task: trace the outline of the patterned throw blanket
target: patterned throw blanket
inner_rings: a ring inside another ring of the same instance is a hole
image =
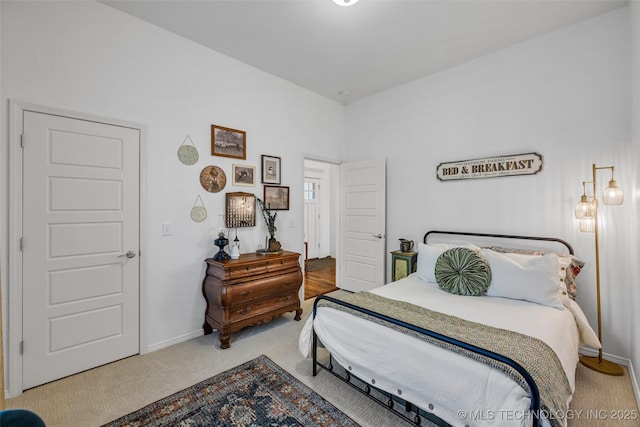
[[[335,298],[349,303],[404,322],[475,346],[501,355],[518,363],[529,373],[536,383],[540,394],[542,413],[554,427],[564,425],[563,417],[567,412],[567,401],[571,393],[570,385],[560,361],[554,351],[545,343],[539,339],[516,332],[492,327],[434,311],[408,303],[390,299],[366,292],[359,292]],[[504,363],[428,336],[357,311],[325,300],[320,300],[317,306],[329,306],[372,321],[466,356],[500,370],[522,386],[524,390],[529,390],[528,385],[516,370]]]

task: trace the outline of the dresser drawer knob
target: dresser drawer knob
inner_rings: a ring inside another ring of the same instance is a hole
[[[251,307],[246,307],[242,309],[241,309],[236,312],[238,314],[242,314],[247,313],[251,311]]]
[[[240,292],[240,296],[242,296],[251,295],[254,291],[252,290],[248,290],[250,291],[244,291]]]
[[[291,298],[290,294],[289,296],[283,296],[279,299],[282,301],[286,301],[291,299]]]

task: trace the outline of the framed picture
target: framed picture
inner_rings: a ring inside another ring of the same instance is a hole
[[[264,204],[271,210],[289,210],[289,187],[283,186],[278,186],[264,185]]]
[[[256,186],[255,174],[256,168],[255,166],[234,164],[232,166],[232,185],[241,186]]]
[[[281,158],[273,156],[266,155],[262,155],[262,183],[267,184],[281,184]]]
[[[246,159],[246,132],[215,125],[211,125],[211,145],[212,155],[242,159]]]

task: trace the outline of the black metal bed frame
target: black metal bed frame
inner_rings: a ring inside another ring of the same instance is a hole
[[[390,317],[325,295],[319,295],[314,302],[313,315],[314,320],[317,313],[317,308],[319,301],[325,300],[371,316],[393,325],[399,326],[430,337],[439,341],[458,347],[503,363],[509,366],[517,372],[527,384],[530,394],[530,411],[533,421],[533,427],[537,427],[541,424],[539,418],[541,406],[540,396],[538,387],[531,375],[519,364],[511,359],[501,355],[449,337]],[[329,364],[325,365],[318,361],[318,339],[314,328],[312,338],[313,377],[317,375],[319,368],[323,369],[350,385],[363,394],[367,395],[377,403],[388,408],[397,415],[418,427],[422,423],[422,417],[441,426],[449,426],[445,421],[412,403],[392,394],[376,388],[345,370],[344,377],[334,370],[332,357],[329,353]],[[426,232],[423,241],[427,244],[428,237],[433,234],[496,238],[543,241],[560,243],[566,247],[570,254],[574,254],[572,246],[562,239],[542,237],[450,231],[434,231]],[[405,412],[397,411],[394,402],[399,402],[405,406]],[[355,380],[364,385],[361,387],[351,380]],[[407,413],[413,414],[415,407],[415,414],[412,419]],[[378,395],[384,396],[381,399]]]
[[[574,249],[569,243],[564,240],[558,238],[548,237],[527,236],[500,234],[492,234],[472,232],[442,231],[433,230],[428,232],[424,236],[423,241],[426,245],[429,236],[435,234],[479,237],[500,238],[506,239],[525,240],[538,241],[553,242],[558,243],[566,247],[570,255],[574,255]]]

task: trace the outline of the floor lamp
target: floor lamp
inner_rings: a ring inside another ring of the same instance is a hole
[[[5,395],[4,378],[3,347],[2,310],[2,284],[0,279],[0,411],[5,410]]]
[[[598,217],[598,205],[596,180],[597,170],[611,169],[611,179],[608,186],[603,193],[602,200],[605,205],[621,205],[623,202],[623,192],[617,185],[613,178],[614,166],[603,167],[599,167],[594,164],[592,166],[592,182],[583,182],[583,194],[580,201],[576,206],[575,211],[575,216],[579,221],[579,229],[583,232],[593,232],[595,237],[595,257],[596,279],[597,312],[598,332],[598,336],[601,346],[597,357],[580,356],[580,362],[589,368],[601,373],[612,375],[623,375],[623,370],[621,366],[615,363],[603,359],[602,340],[601,313],[600,285],[599,250]],[[587,196],[586,191],[586,184],[593,184],[593,196]]]

